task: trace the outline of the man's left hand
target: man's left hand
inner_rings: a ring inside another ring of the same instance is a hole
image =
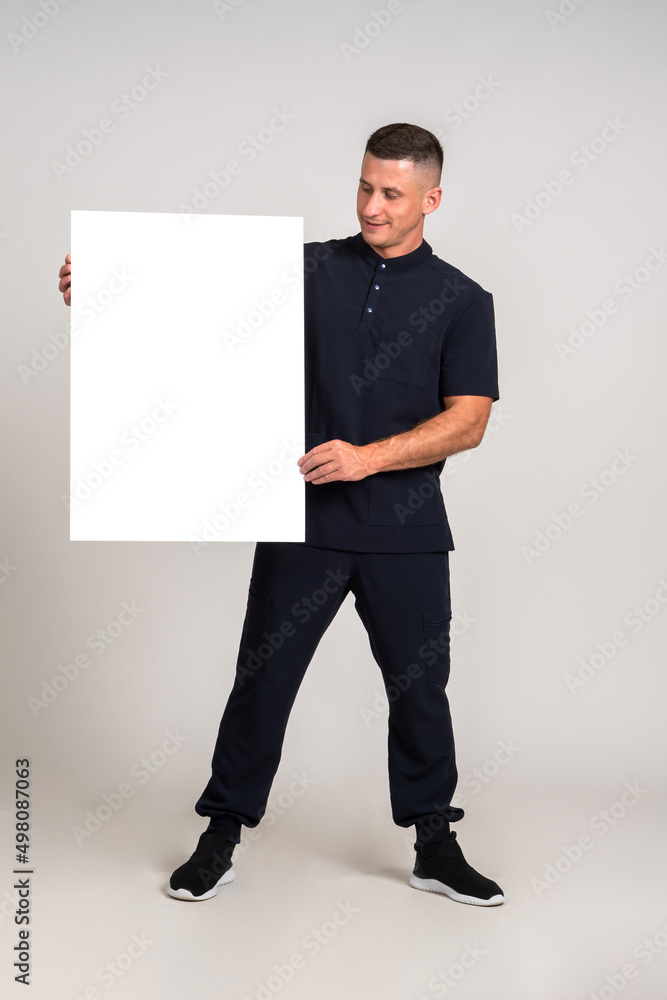
[[[306,482],[321,484],[336,481],[358,481],[373,473],[369,465],[372,445],[356,446],[341,440],[334,439],[316,446],[298,460],[298,464]]]

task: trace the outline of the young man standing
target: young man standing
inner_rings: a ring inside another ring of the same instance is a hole
[[[306,484],[306,543],[257,543],[234,682],[220,725],[209,781],[194,809],[210,821],[190,859],[172,873],[168,892],[177,899],[206,900],[234,876],[231,857],[242,826],[255,827],[263,815],[281,755],[285,729],[296,694],[319,641],[350,590],[389,693],[388,764],[392,815],[396,825],[416,828],[416,862],[409,884],[468,903],[493,906],[505,901],[501,888],[468,865],[449,823],[463,817],[463,810],[450,804],[458,780],[448,699],[450,598],[448,555],[453,545],[439,484],[445,458],[481,443],[493,400],[499,399],[492,296],[464,274],[435,256],[423,237],[424,219],[440,205],[443,152],[436,136],[419,126],[401,123],[381,127],[367,139],[356,203],[361,232],[350,238],[305,245],[306,453],[298,462]],[[72,266],[67,262],[60,272],[60,289],[68,302]],[[285,641],[267,654],[265,636],[282,628]]]

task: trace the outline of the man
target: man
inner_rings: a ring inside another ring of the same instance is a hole
[[[499,399],[492,296],[468,277],[435,256],[423,237],[424,219],[441,204],[442,147],[431,131],[401,122],[378,129],[367,141],[356,200],[361,233],[346,239],[305,245],[306,407],[306,453],[297,461],[306,484],[306,543],[257,543],[234,682],[220,725],[210,779],[194,809],[210,821],[190,859],[172,873],[168,892],[178,899],[205,900],[234,877],[231,858],[242,826],[255,827],[262,817],[281,754],[286,724],[302,678],[321,637],[351,590],[389,696],[388,762],[392,816],[398,826],[416,826],[416,861],[410,885],[469,903],[492,906],[505,901],[501,888],[468,865],[449,823],[461,819],[464,811],[451,805],[457,779],[451,719],[445,689],[449,673],[449,624],[451,616],[448,553],[454,548],[439,486],[445,458],[480,444],[494,400]],[[72,269],[67,256],[59,287],[68,303]]]

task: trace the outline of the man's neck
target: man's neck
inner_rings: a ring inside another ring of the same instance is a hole
[[[365,239],[362,232],[362,237],[369,247],[381,256],[387,259],[407,255],[420,247],[423,242],[423,227],[422,227],[399,244],[393,246],[385,247],[375,246]]]

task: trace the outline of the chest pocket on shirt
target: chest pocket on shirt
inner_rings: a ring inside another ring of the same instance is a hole
[[[418,387],[425,387],[436,331],[431,328],[419,333],[408,329],[407,324],[392,320],[384,320],[379,338],[374,363],[378,378],[390,381]]]

